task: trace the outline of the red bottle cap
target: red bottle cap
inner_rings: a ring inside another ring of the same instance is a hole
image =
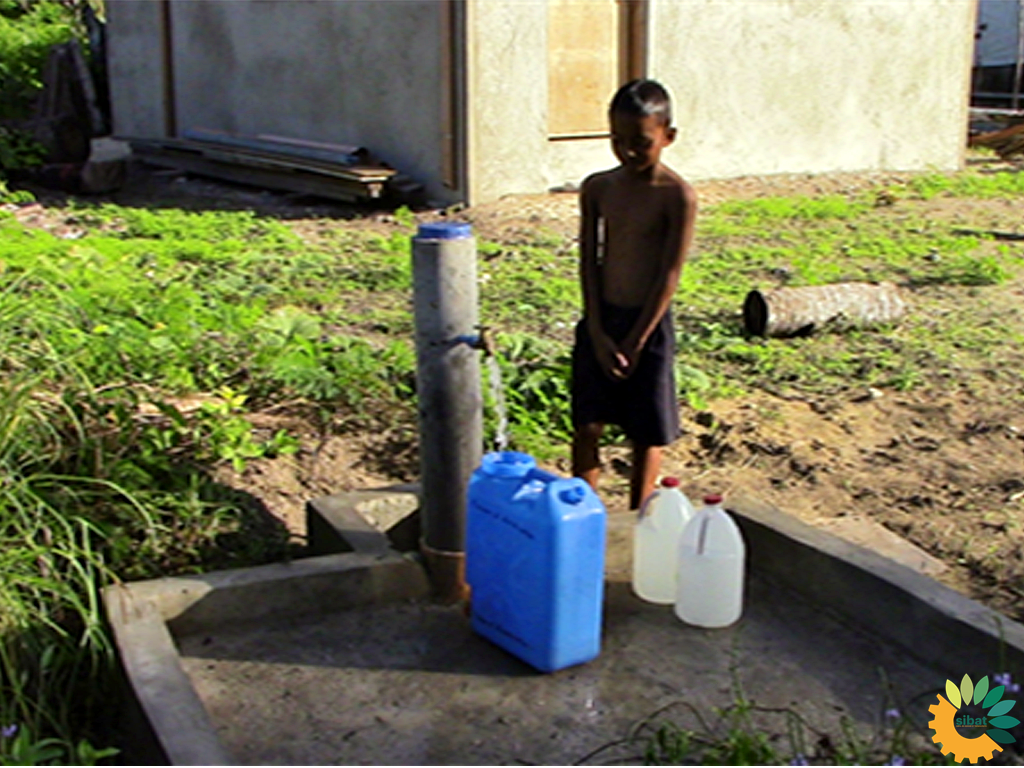
[[[669,488],[677,488],[680,484],[680,480],[675,477],[664,477],[661,482],[662,487]]]
[[[704,497],[704,503],[707,505],[718,505],[722,503],[723,497],[717,494],[709,494]]]

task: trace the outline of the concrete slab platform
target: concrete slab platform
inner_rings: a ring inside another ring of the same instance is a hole
[[[382,491],[315,501],[310,514],[325,512],[316,529],[319,549],[342,548],[346,551],[270,566],[110,587],[103,597],[129,682],[165,761],[174,764],[336,764],[575,763],[628,731],[663,706],[676,724],[693,727],[694,708],[707,715],[733,701],[736,681],[760,706],[793,708],[813,724],[834,731],[840,714],[871,724],[885,707],[897,705],[927,721],[925,707],[948,678],[1024,670],[1024,627],[885,557],[813,527],[749,498],[728,499],[748,543],[748,592],[744,618],[732,629],[709,631],[683,626],[668,607],[646,605],[629,592],[632,516],[609,516],[606,613],[601,657],[586,665],[543,676],[471,632],[461,610],[429,603],[424,573],[414,558],[395,551],[395,538],[367,521],[414,531],[409,494],[389,502]],[[784,732],[778,719],[764,728]]]
[[[811,521],[816,527],[834,534],[854,544],[882,555],[928,577],[936,577],[947,571],[948,567],[941,561],[878,523],[863,516],[852,515],[841,517],[820,519]]]
[[[663,717],[695,728],[687,703],[713,719],[714,708],[733,704],[736,681],[762,706],[794,709],[815,726],[835,732],[842,713],[859,722],[876,722],[887,705],[887,680],[905,708],[914,695],[939,687],[946,678],[898,650],[827,616],[794,593],[754,580],[742,622],[728,630],[708,631],[684,626],[669,607],[650,606],[634,597],[624,582],[609,584],[601,656],[591,663],[545,676],[473,633],[461,610],[422,602],[368,607],[253,632],[224,630],[178,638],[182,662],[226,749],[243,764],[289,765],[360,764],[421,765],[508,764],[572,765],[610,742],[626,737],[639,721],[675,704]],[[784,721],[778,717],[763,727],[784,731]],[[632,745],[632,758],[639,759],[641,746]]]

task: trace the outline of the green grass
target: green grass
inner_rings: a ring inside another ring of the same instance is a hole
[[[701,397],[729,395],[737,390],[765,387],[809,393],[840,392],[867,385],[908,389],[924,385],[936,371],[989,370],[1014,378],[1004,367],[1020,370],[1021,359],[1019,341],[1021,324],[1006,321],[1004,308],[990,307],[973,292],[1020,279],[1022,272],[1020,249],[998,244],[983,234],[965,234],[969,229],[926,219],[914,204],[939,196],[1024,197],[1024,185],[1017,174],[972,174],[922,176],[907,184],[895,206],[878,207],[857,199],[828,197],[818,200],[773,198],[725,203],[704,211],[698,226],[697,251],[686,268],[679,290],[681,364],[703,373],[711,384]],[[781,286],[820,285],[839,281],[892,281],[903,287],[912,305],[907,317],[898,326],[879,333],[823,334],[805,339],[746,339],[737,312],[747,292]]]
[[[927,174],[914,179],[906,185],[906,192],[926,200],[941,196],[965,198],[1014,198],[1024,195],[1024,178],[1018,173],[999,172],[995,173]]]

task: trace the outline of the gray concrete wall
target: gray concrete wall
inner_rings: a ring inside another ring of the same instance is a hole
[[[551,141],[548,137],[547,8],[545,3],[510,0],[469,0],[469,14],[467,23],[469,178],[471,201],[476,203],[515,193],[536,193],[567,183],[577,183],[590,171],[613,165],[615,161],[606,139],[582,139]]]
[[[170,5],[173,46],[173,76],[177,129],[204,128],[252,135],[265,133],[317,141],[365,146],[387,162],[416,179],[430,183],[430,194],[443,197],[442,179],[442,6],[434,0],[262,0],[258,1],[174,0]],[[110,35],[121,61],[147,62],[147,68],[159,63],[152,24],[160,4],[149,0],[116,0],[112,5]],[[123,64],[114,71],[113,87],[121,104],[136,106],[116,110],[115,133],[146,136],[161,135],[153,121],[134,118],[135,109],[149,115],[160,96],[149,77],[143,81]]]
[[[160,137],[165,136],[165,119],[162,3],[131,0],[116,0],[106,4],[108,70],[111,87],[111,105],[114,133],[121,136]]]
[[[650,0],[649,75],[664,82],[674,95],[681,135],[664,160],[692,178],[831,171],[956,169],[963,161],[974,22],[975,0],[902,0],[898,2],[843,2],[836,0],[719,0]],[[469,46],[470,122],[470,186],[474,203],[511,193],[540,191],[567,182],[578,182],[590,172],[616,164],[606,139],[552,141],[547,138],[546,5],[508,0],[470,0]]]

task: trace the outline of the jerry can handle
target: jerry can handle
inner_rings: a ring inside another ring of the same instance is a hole
[[[547,484],[539,479],[532,479],[522,484],[511,497],[512,503],[532,500],[544,492]]]

